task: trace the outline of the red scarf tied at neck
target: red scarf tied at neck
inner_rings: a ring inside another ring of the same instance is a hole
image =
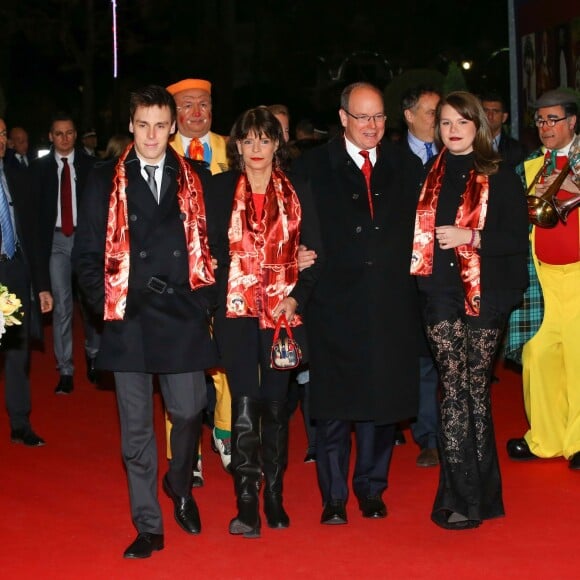
[[[411,267],[411,275],[428,276],[432,274],[435,237],[435,220],[440,191],[446,168],[445,147],[440,153],[429,173],[422,189],[417,208]],[[454,225],[458,227],[482,230],[485,224],[489,191],[489,179],[487,175],[478,174],[472,168],[458,208]],[[469,243],[455,248],[462,283],[465,295],[465,312],[471,316],[478,316],[480,309],[481,286],[480,275],[480,255]]]
[[[297,253],[300,235],[301,209],[298,197],[290,181],[281,170],[274,168],[266,191],[262,215],[258,216],[253,201],[250,184],[245,173],[241,174],[236,186],[228,233],[231,262],[229,270],[227,296],[227,318],[258,317],[260,329],[275,328],[276,322],[271,314],[274,309],[293,289],[298,279]],[[302,323],[299,315],[295,315],[290,325],[296,326]]]

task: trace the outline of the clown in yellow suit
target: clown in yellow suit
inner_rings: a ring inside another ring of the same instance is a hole
[[[580,193],[580,137],[575,134],[578,118],[578,106],[577,95],[565,89],[556,89],[543,94],[536,104],[535,120],[543,147],[523,163],[523,175],[531,195],[551,197],[553,192],[556,205],[567,210],[567,219],[556,218],[554,227],[533,226],[531,234],[530,284],[523,307],[512,314],[507,339],[506,358],[518,359],[509,353],[521,352],[525,407],[530,426],[523,438],[510,439],[507,444],[508,455],[515,460],[561,457],[567,458],[570,469],[580,470],[580,358],[578,348],[580,344]],[[551,186],[559,176],[566,177],[560,185]]]

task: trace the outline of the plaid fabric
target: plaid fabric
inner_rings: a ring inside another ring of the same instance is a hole
[[[543,297],[534,262],[531,241],[530,243],[528,261],[529,285],[524,295],[522,305],[511,314],[505,339],[503,357],[521,365],[521,359],[523,347],[537,332],[543,320],[544,308]],[[516,170],[522,181],[525,188],[527,189],[524,166],[526,162],[545,155],[541,148],[532,153],[524,163],[519,165]]]

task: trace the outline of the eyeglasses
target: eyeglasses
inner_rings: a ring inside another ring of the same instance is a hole
[[[377,124],[381,124],[385,122],[388,117],[383,113],[372,115],[355,115],[351,113],[347,110],[343,109],[349,116],[353,118],[361,124],[366,124],[373,120]]]
[[[545,119],[539,118],[535,119],[535,124],[538,128],[542,128],[545,125],[550,128],[555,126],[557,123],[566,119],[567,119],[567,115],[563,117],[559,118],[550,118],[543,120]]]

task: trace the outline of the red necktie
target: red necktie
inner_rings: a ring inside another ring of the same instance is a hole
[[[72,203],[72,193],[70,167],[67,158],[63,157],[61,159],[63,163],[63,168],[61,174],[60,194],[61,198],[61,231],[66,236],[70,236],[74,231]]]
[[[370,183],[372,171],[373,167],[369,157],[369,150],[362,150],[358,153],[365,158],[361,169],[366,181],[368,198],[369,205],[371,217],[371,219],[374,219],[374,212],[372,198]]]
[[[193,160],[204,161],[204,151],[203,146],[201,142],[198,138],[192,138],[188,148],[187,157]]]

